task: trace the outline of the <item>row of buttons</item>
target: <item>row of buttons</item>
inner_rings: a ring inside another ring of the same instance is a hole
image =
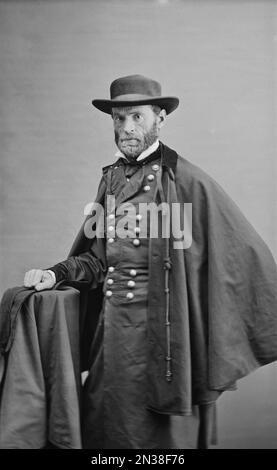
[[[139,246],[140,244],[140,240],[138,239],[134,239],[133,242],[134,246]],[[142,215],[141,214],[137,214],[136,216],[136,220],[140,221],[142,219]],[[134,231],[137,235],[140,231],[140,227],[136,227],[135,226]],[[110,232],[114,231],[114,227],[109,225],[108,230]],[[110,237],[112,238],[108,238],[108,243],[112,243],[114,242],[114,238]],[[111,214],[108,216],[110,220],[115,218],[114,214]]]
[[[141,242],[140,241],[138,238],[134,238],[133,243],[134,246],[139,246]],[[108,243],[112,243],[116,240],[113,238],[109,238],[108,241]],[[139,233],[140,229],[141,228],[137,228],[135,229],[136,233]]]
[[[131,269],[129,272],[129,274],[133,277],[135,277],[137,275],[137,271],[135,269]],[[111,265],[108,269],[109,274],[110,273],[113,273],[115,270],[116,269],[112,266]]]
[[[151,167],[153,171],[157,172],[160,168],[161,167],[157,164],[153,164],[155,165],[151,165],[153,166]],[[154,176],[153,174],[149,174],[147,177],[148,181],[152,181],[154,180]],[[126,179],[129,183],[130,178],[127,177]],[[116,166],[115,168],[117,168]]]
[[[152,181],[154,180],[155,176],[153,174],[149,174],[147,177],[147,180],[151,182]],[[154,171],[158,171],[160,167],[158,166],[160,165],[155,164],[151,166]],[[147,192],[151,189],[149,185],[145,185],[143,188],[144,191]]]
[[[135,287],[135,281],[130,280],[127,282],[127,286],[131,288]],[[107,280],[107,284],[110,285],[112,285],[114,282],[114,280],[110,278]]]
[[[140,246],[141,241],[137,238],[136,237],[133,241],[133,245],[137,247]],[[155,164],[153,165],[152,166],[152,170],[156,172],[160,169],[159,165]],[[152,181],[156,178],[155,177],[152,173],[147,176],[148,181]],[[144,192],[148,192],[151,188],[148,184],[143,187]],[[108,232],[114,232],[114,226],[110,225],[108,228]],[[112,237],[109,237],[107,241],[111,244],[116,240]],[[107,217],[111,220],[115,220],[115,214],[111,214]],[[140,228],[135,226],[134,231],[138,235],[140,231]],[[136,215],[136,220],[138,220],[138,221],[142,219],[142,216],[143,215],[140,214]]]
[[[137,247],[139,246],[141,242],[140,241],[137,237],[133,241],[133,245]],[[156,177],[152,174],[149,174],[147,177],[148,181],[153,181],[155,178]],[[146,192],[150,191],[151,187],[149,185],[145,185],[143,188],[144,192]],[[154,171],[158,171],[159,169],[159,165],[158,165],[154,164],[156,165],[152,165],[152,168]],[[139,234],[140,232],[140,227],[135,227],[134,230],[136,234]],[[139,214],[136,216],[137,220],[141,220],[142,218],[143,217]]]
[[[136,216],[136,220],[141,220],[142,219],[142,215],[141,214],[137,214]],[[114,219],[115,217],[115,215],[113,214],[111,214],[107,217],[110,219]]]
[[[132,300],[134,298],[134,294],[132,292],[128,292],[126,295],[126,297],[128,300]],[[113,293],[111,290],[107,290],[106,292],[106,296],[109,297],[110,297],[114,294]]]
[[[134,288],[135,286],[135,282],[134,280],[130,280],[127,282],[127,286],[130,288]],[[126,297],[128,300],[132,300],[134,298],[134,294],[132,292],[128,292],[126,295]],[[131,269],[129,272],[130,276],[135,277],[137,273],[135,269]],[[111,290],[107,290],[106,292],[106,296],[109,297],[110,297],[114,294],[113,293]],[[110,278],[107,280],[107,284],[111,286],[114,282],[114,280]],[[115,269],[113,266],[108,267],[108,271],[109,273],[113,273]]]

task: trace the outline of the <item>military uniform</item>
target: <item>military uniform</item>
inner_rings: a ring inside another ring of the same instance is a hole
[[[104,285],[104,300],[99,323],[90,353],[91,368],[84,390],[84,411],[83,422],[84,448],[185,448],[195,447],[198,419],[196,415],[184,417],[180,416],[169,416],[156,413],[147,409],[146,405],[147,387],[147,308],[148,286],[149,222],[147,238],[140,237],[140,228],[142,216],[139,212],[139,203],[153,203],[156,187],[156,175],[160,168],[160,151],[159,149],[138,165],[128,164],[122,159],[114,165],[104,170],[108,194],[115,197],[116,208],[121,204],[132,204],[136,213],[136,221],[127,238],[120,238],[113,229],[124,216],[112,213],[106,213],[108,222],[106,251],[108,270]]]

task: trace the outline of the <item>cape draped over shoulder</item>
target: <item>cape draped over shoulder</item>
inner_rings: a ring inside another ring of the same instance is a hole
[[[173,378],[170,383],[166,382],[164,375],[165,366],[166,340],[164,321],[165,297],[162,287],[164,283],[164,240],[160,238],[150,240],[149,251],[148,366],[149,393],[147,399],[149,408],[161,413],[178,414],[190,414],[192,404],[205,404],[215,401],[221,392],[232,387],[235,382],[260,366],[277,360],[277,273],[276,264],[269,249],[232,200],[210,176],[162,143],[164,157],[163,162],[163,187],[169,182],[170,202],[192,203],[192,245],[187,249],[181,250],[173,249],[170,239],[170,252],[172,267],[170,274],[170,311]],[[84,368],[88,367],[88,350],[102,302],[102,286],[91,285],[83,305],[82,322],[85,339],[83,343]],[[90,215],[82,226],[68,256],[76,256],[90,248],[98,258],[105,259],[105,239],[87,239],[83,231]],[[95,202],[104,204],[106,187],[105,173],[101,180]]]

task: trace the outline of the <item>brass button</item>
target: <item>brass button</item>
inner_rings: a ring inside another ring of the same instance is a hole
[[[108,286],[109,285],[112,285],[114,283],[113,279],[109,278],[107,281]]]
[[[115,217],[115,215],[113,214],[109,214],[108,218],[110,219],[114,219]]]
[[[132,299],[134,298],[134,294],[132,292],[128,292],[126,295],[127,299],[131,300]]]
[[[139,246],[140,244],[140,240],[136,238],[133,240],[133,245],[135,246]]]
[[[112,266],[111,265],[108,269],[108,270],[110,273],[114,272],[115,268]]]
[[[148,181],[153,181],[155,177],[153,174],[149,174],[147,177]]]
[[[140,227],[135,227],[134,230],[135,233],[140,233],[141,230]]]
[[[137,273],[138,272],[134,269],[131,269],[130,272],[129,272],[132,277],[135,277]]]
[[[111,290],[107,290],[106,292],[106,296],[109,297],[113,296],[112,295],[112,291]]]
[[[108,241],[108,243],[113,243],[114,242],[114,238],[109,238]]]
[[[133,288],[135,285],[135,281],[131,280],[129,280],[127,284],[129,286],[127,287]]]
[[[153,167],[151,168],[155,171],[158,171],[160,167],[158,166],[160,165],[155,164],[151,166]]]
[[[144,191],[147,192],[151,189],[149,185],[145,185],[143,188]]]
[[[114,226],[109,226],[108,229],[110,232],[114,230]]]
[[[137,214],[136,216],[136,220],[142,220],[142,215],[141,214]]]

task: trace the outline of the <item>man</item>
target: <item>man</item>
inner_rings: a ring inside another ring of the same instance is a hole
[[[267,247],[221,188],[203,172],[159,141],[159,135],[168,115],[177,108],[179,101],[177,97],[163,97],[159,83],[140,74],[116,79],[111,85],[109,100],[93,100],[94,107],[112,116],[118,153],[116,162],[104,168],[95,205],[88,216],[74,244],[68,259],[46,270],[33,269],[25,274],[24,286],[38,291],[52,288],[59,282],[76,283],[85,288],[85,295],[90,296],[85,310],[82,341],[86,343],[84,363],[89,373],[83,388],[83,447],[88,448],[157,448],[186,448],[207,447],[211,444],[215,401],[223,391],[234,387],[235,381],[258,367],[277,359],[277,282],[276,265]],[[176,204],[187,233],[180,241],[176,235]],[[140,209],[152,203],[161,205],[154,223],[154,237],[152,232],[154,219]],[[91,328],[91,317],[97,317],[97,328]],[[99,207],[104,207],[104,237],[102,231],[103,221]],[[192,223],[189,217],[186,207],[192,207]],[[164,221],[169,231],[160,227]]]

